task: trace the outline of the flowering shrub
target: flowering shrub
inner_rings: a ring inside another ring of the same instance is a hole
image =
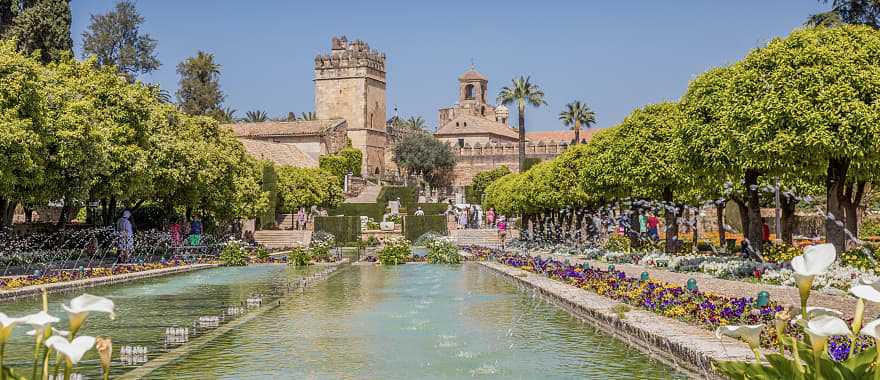
[[[397,265],[406,263],[412,256],[412,251],[410,241],[404,238],[392,238],[385,241],[385,245],[378,253],[378,261],[384,265]]]
[[[0,289],[9,290],[29,286],[51,284],[84,279],[111,276],[172,267],[183,265],[187,263],[176,261],[169,261],[158,263],[116,265],[112,267],[92,268],[84,268],[81,270],[73,270],[59,271],[48,274],[36,276],[32,275],[0,279]]]
[[[602,259],[607,262],[613,263],[624,264],[622,263],[630,264],[639,262],[644,254],[635,252],[634,253],[617,251],[607,251],[602,255]]]
[[[335,238],[330,234],[318,232],[314,234],[310,243],[310,251],[309,255],[316,261],[323,262],[328,262],[332,261],[330,254],[330,251],[335,242]]]
[[[780,263],[789,261],[793,258],[803,253],[801,249],[785,244],[771,244],[766,246],[761,254],[764,259],[769,262],[775,262]]]
[[[220,255],[220,260],[223,266],[246,266],[248,254],[247,251],[242,243],[238,241],[233,240],[228,242],[223,248]]]
[[[840,258],[841,263],[846,266],[851,266],[863,270],[874,270],[878,267],[877,262],[874,258],[874,253],[867,245],[862,247],[859,247],[848,250],[843,253]]]
[[[448,238],[440,237],[427,241],[425,244],[428,249],[427,261],[433,264],[459,264],[462,260],[458,247]]]
[[[775,313],[783,309],[773,301],[763,307],[756,306],[754,298],[732,298],[719,296],[708,292],[690,291],[684,287],[650,280],[642,282],[639,278],[628,277],[621,271],[606,271],[586,266],[578,266],[566,264],[557,260],[511,254],[507,254],[499,259],[501,263],[532,272],[541,274],[566,283],[630,305],[651,311],[660,315],[696,324],[709,329],[714,329],[719,326],[733,323],[754,324],[773,321]],[[773,332],[768,331],[768,345]]]
[[[612,235],[605,244],[603,248],[608,251],[615,252],[629,252],[631,248],[630,245],[630,239],[624,236],[618,235]]]
[[[288,263],[292,265],[299,266],[305,266],[310,264],[311,256],[310,258],[309,251],[299,245],[298,247],[292,248],[288,255]]]

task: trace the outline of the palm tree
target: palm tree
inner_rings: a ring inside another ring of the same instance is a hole
[[[230,107],[222,107],[215,110],[212,113],[218,121],[225,123],[232,123],[236,121],[235,112],[236,114],[237,110]]]
[[[269,119],[268,115],[265,111],[259,110],[253,111],[247,111],[244,119],[243,120],[244,122],[257,123],[265,122]]]
[[[317,119],[316,114],[315,112],[302,112],[300,115],[299,121],[300,120],[315,120]]]
[[[580,132],[582,125],[586,130],[596,123],[595,114],[586,103],[583,103],[579,101],[575,101],[566,105],[566,109],[559,114],[559,120],[561,120],[565,126],[570,126],[574,131],[574,145],[578,144],[580,141]]]
[[[410,117],[404,121],[404,125],[409,128],[413,130],[424,130],[427,125],[424,119],[419,116],[414,117]]]
[[[504,105],[509,106],[515,102],[518,108],[519,136],[519,142],[518,146],[519,154],[519,163],[520,171],[523,171],[525,160],[525,108],[527,104],[536,107],[548,104],[544,99],[545,94],[537,85],[530,82],[530,77],[521,77],[513,79],[511,88],[506,86],[501,89],[498,96],[498,102]]]

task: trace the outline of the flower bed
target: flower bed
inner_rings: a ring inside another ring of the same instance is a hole
[[[637,278],[628,277],[622,272],[612,270],[608,271],[586,266],[578,266],[564,263],[557,260],[511,254],[507,253],[499,258],[500,263],[535,273],[539,273],[560,281],[630,305],[648,310],[664,316],[692,323],[714,331],[720,325],[771,323],[776,312],[781,311],[782,307],[774,302],[758,307],[754,298],[728,298],[697,290],[689,290],[684,287],[650,280],[643,281]],[[766,336],[768,347],[772,342],[773,331],[768,329]]]
[[[52,284],[85,279],[140,272],[145,271],[187,265],[188,263],[177,261],[168,261],[168,262],[137,264],[130,264],[118,265],[111,267],[89,268],[85,268],[81,270],[67,270],[57,271],[49,274],[37,276],[32,275],[0,279],[0,290],[7,290],[30,286]]]

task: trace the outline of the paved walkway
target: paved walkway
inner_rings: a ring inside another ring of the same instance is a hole
[[[631,264],[614,264],[616,269],[624,272],[630,277],[639,277],[642,272],[648,272],[651,279],[684,286],[689,278],[695,278],[700,290],[730,297],[756,297],[759,291],[766,291],[770,294],[771,300],[787,305],[800,307],[800,300],[798,289],[794,287],[720,279],[707,274],[694,272],[680,273],[657,268]],[[848,319],[853,316],[856,302],[856,298],[846,295],[836,295],[813,291],[810,297],[808,305],[826,307],[841,311]],[[865,316],[866,322],[875,319],[880,313],[880,304],[867,303]],[[571,256],[542,254],[543,257],[552,256],[560,260],[568,259],[575,263],[581,264],[586,260]],[[590,265],[601,268],[605,268],[610,264],[596,260],[588,260]]]
[[[381,190],[381,186],[375,185],[368,182],[366,186],[356,197],[350,198],[345,200],[345,203],[375,203]]]

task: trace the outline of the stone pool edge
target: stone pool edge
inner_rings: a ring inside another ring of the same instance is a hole
[[[581,320],[589,323],[596,328],[659,361],[683,371],[688,377],[696,379],[727,379],[712,369],[712,362],[725,360],[754,361],[754,355],[743,343],[729,338],[719,339],[710,331],[646,311],[632,308],[621,319],[613,308],[625,304],[540,275],[494,262],[478,262],[483,266],[511,278],[532,289]]]
[[[163,268],[123,274],[76,280],[64,282],[40,285],[35,285],[14,289],[0,291],[0,303],[14,301],[26,298],[38,297],[44,288],[48,293],[51,294],[104,285],[121,283],[144,279],[188,272],[204,269],[218,267],[220,264],[192,264],[181,266]]]
[[[118,380],[136,380],[145,378],[163,367],[174,363],[190,354],[194,350],[207,344],[238,327],[259,317],[265,313],[278,307],[289,301],[288,294],[282,296],[271,304],[260,307],[258,309],[219,327],[204,335],[197,337],[189,342],[162,354],[146,363],[115,378]],[[337,262],[322,265],[333,269],[330,273],[319,281],[310,283],[306,286],[313,286],[330,278],[337,273],[340,267],[350,262],[347,257]]]

